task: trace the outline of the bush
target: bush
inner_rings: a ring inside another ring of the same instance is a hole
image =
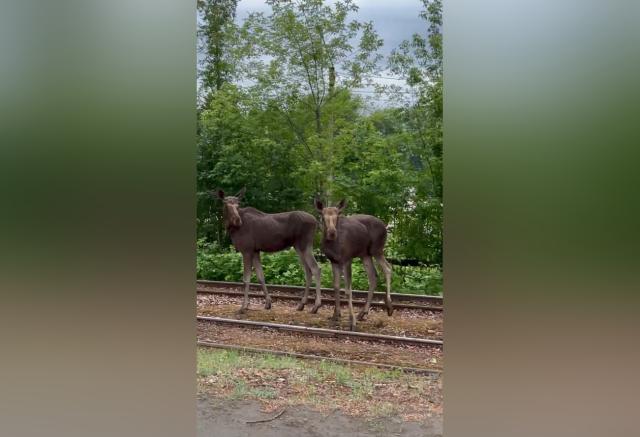
[[[202,239],[198,242],[197,259],[197,275],[198,279],[241,282],[243,273],[242,256],[233,249],[229,250],[221,249],[215,244],[207,244]],[[442,271],[436,267],[393,266],[392,281],[392,292],[401,293],[442,295]],[[261,258],[266,282],[272,284],[304,285],[305,281],[304,272],[296,253],[293,249],[269,254],[262,254]],[[352,289],[368,290],[368,280],[362,264],[357,258],[352,265]],[[330,263],[320,263],[321,273],[322,287],[332,287],[332,269]],[[378,267],[378,291],[385,291],[384,276]],[[252,280],[256,282],[255,275],[252,271]]]

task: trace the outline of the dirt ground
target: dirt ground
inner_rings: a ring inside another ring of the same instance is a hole
[[[348,330],[348,310],[343,307],[341,320],[337,322],[330,319],[333,314],[333,305],[323,305],[316,315],[309,312],[310,305],[303,311],[296,311],[297,302],[275,302],[270,310],[263,309],[264,302],[260,299],[250,299],[251,305],[246,314],[237,314],[242,299],[234,297],[211,295],[198,295],[197,302],[199,315],[222,317],[285,324],[296,324],[313,327]],[[386,311],[381,308],[371,308],[370,313],[364,321],[358,321],[357,330],[361,332],[400,336],[407,336],[443,340],[443,314],[439,312],[428,312],[416,310],[399,309],[395,311],[392,317],[387,316]],[[353,309],[356,313],[360,309]]]
[[[349,366],[261,354],[250,354],[199,347],[198,358],[198,436],[245,437],[304,437],[308,436],[337,437],[372,437],[385,436],[408,437],[442,437],[442,379],[360,366]],[[305,335],[268,329],[253,329],[197,321],[197,338],[201,340],[219,343],[405,366],[443,370],[443,348],[432,346],[388,344],[350,339]],[[272,310],[263,310],[263,299],[251,299],[251,307],[247,314],[237,314],[241,299],[226,296],[198,295],[198,314],[214,316],[339,329],[347,329],[347,310],[343,307],[341,322],[329,321],[334,305],[323,305],[317,315],[295,311],[296,302],[275,301]],[[381,309],[373,308],[367,320],[358,324],[358,331],[439,339],[443,337],[443,313],[411,310],[397,310],[391,318]],[[264,423],[246,423],[252,421],[272,418],[282,411],[282,416]]]
[[[293,333],[276,331],[264,329],[260,330],[218,325],[204,322],[197,322],[197,335],[199,340],[242,346],[277,350],[362,361],[376,362],[394,365],[442,370],[443,366],[444,356],[442,349],[434,347],[377,343],[348,339],[339,339],[328,337],[314,337]]]
[[[338,411],[327,413],[316,412],[301,406],[287,407],[282,415],[271,422],[250,424],[246,421],[269,419],[278,413],[262,413],[260,402],[216,399],[200,393],[197,405],[197,436],[202,437],[275,437],[379,437],[385,436],[412,437],[442,437],[442,421],[441,417],[422,422],[404,422],[393,418],[383,421],[370,421],[345,415]]]

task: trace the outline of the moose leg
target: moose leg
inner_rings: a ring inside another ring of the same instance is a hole
[[[311,282],[311,271],[308,266],[306,260],[302,251],[296,248],[297,253],[304,270],[305,276],[305,287],[302,298],[296,309],[299,311],[302,311],[306,305]]]
[[[344,271],[345,289],[347,296],[348,300],[349,318],[349,327],[351,331],[356,331],[356,319],[353,311],[351,283],[352,281],[352,262],[350,259],[344,266]]]
[[[333,282],[333,286],[335,295],[335,303],[334,314],[332,320],[339,321],[341,317],[340,288],[341,267],[338,264],[332,263]]]
[[[261,264],[260,257],[260,253],[256,252],[253,256],[253,265],[256,272],[256,275],[265,295],[265,309],[271,309],[271,298],[269,294],[266,286],[264,273]]]
[[[384,256],[385,255],[379,254],[381,255],[376,255],[376,260],[380,265],[384,273],[386,282],[386,295],[385,300],[387,308],[387,312],[390,317],[393,313],[393,307],[390,294],[391,286],[391,265],[387,261]]]
[[[313,254],[311,245],[304,250],[304,259],[310,271],[313,275],[315,279],[316,291],[316,296],[314,305],[310,312],[314,314],[318,311],[322,304],[321,295],[321,273],[320,268]]]
[[[377,283],[376,278],[376,271],[371,257],[367,256],[361,258],[367,274],[369,285],[369,290],[366,302],[364,306],[358,315],[357,319],[360,321],[364,320],[365,316],[369,313],[370,306]]]
[[[307,296],[309,296],[309,288],[311,285],[311,271],[307,265],[307,261],[304,259],[304,255],[301,250],[296,249],[299,259],[300,257],[300,262],[304,271],[304,292],[302,295],[302,299],[296,308],[297,311],[302,311],[307,303]]]
[[[241,314],[245,313],[249,305],[249,287],[251,276],[252,261],[253,255],[252,253],[243,253],[243,265],[244,271],[243,275],[244,289],[244,298],[243,303],[239,311]]]

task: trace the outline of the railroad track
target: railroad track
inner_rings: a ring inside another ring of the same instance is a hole
[[[197,316],[198,321],[218,324],[239,326],[247,328],[262,329],[266,328],[281,331],[286,331],[318,336],[329,337],[341,337],[376,342],[382,342],[396,344],[405,344],[427,346],[443,348],[443,341],[439,340],[378,334],[321,328],[263,322],[216,317],[202,316]]]
[[[443,298],[439,296],[416,295],[408,294],[392,293],[391,298],[395,308],[401,308],[422,310],[429,311],[443,311]],[[241,289],[245,284],[238,282],[212,281],[198,280],[197,293],[206,294],[236,296],[244,296],[242,291],[235,291],[229,289]],[[272,299],[281,300],[300,300],[305,287],[286,285],[277,285],[267,284],[267,288],[273,292]],[[368,295],[368,291],[356,290],[352,290],[352,296],[354,297],[353,304],[357,306],[364,305],[365,301],[363,299]],[[334,302],[333,293],[333,289],[325,288],[320,288],[323,294],[322,302],[330,304]],[[382,299],[386,294],[383,292],[374,292],[374,298],[371,304],[373,306],[385,307],[385,302],[375,299]],[[264,297],[260,284],[254,283],[250,283],[250,290],[259,290],[260,293],[250,293],[248,297]],[[309,295],[309,301],[312,305],[315,298],[315,290],[311,289]],[[346,299],[346,295],[342,292],[342,298]],[[282,291],[290,292],[284,295]],[[216,287],[216,289],[206,288],[207,287]],[[298,294],[289,294],[292,292]]]
[[[434,376],[436,377],[442,374],[442,371],[435,369],[412,367],[400,366],[368,361],[352,360],[338,358],[319,355],[313,355],[277,350],[239,346],[207,341],[197,341],[198,346],[229,350],[241,351],[241,352],[257,354],[268,354],[293,357],[298,358],[312,360],[328,361],[343,364],[382,368],[388,370],[399,370],[404,372]]]

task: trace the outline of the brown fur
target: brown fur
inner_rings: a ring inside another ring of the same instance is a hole
[[[304,270],[306,283],[304,295],[297,309],[302,310],[306,304],[312,276],[316,279],[316,300],[311,312],[316,313],[321,304],[320,285],[320,269],[313,255],[313,241],[317,226],[317,222],[312,215],[302,211],[294,211],[272,214],[265,213],[251,207],[240,208],[240,199],[244,193],[244,189],[235,196],[225,196],[222,190],[218,190],[218,196],[223,202],[223,213],[225,226],[237,251],[243,255],[244,272],[243,276],[245,297],[240,312],[245,312],[249,305],[248,296],[252,265],[265,294],[265,308],[269,309],[271,305],[271,300],[266,286],[260,258],[260,252],[274,252],[284,250],[292,247],[296,250]]]
[[[316,199],[314,204],[321,215],[323,224],[323,237],[321,245],[322,251],[332,263],[333,275],[333,283],[336,300],[334,314],[334,318],[340,319],[340,274],[344,276],[345,288],[348,299],[350,322],[351,329],[355,331],[356,321],[353,311],[351,293],[351,267],[353,258],[360,257],[367,273],[369,285],[369,291],[366,304],[358,315],[358,320],[363,320],[369,310],[376,284],[376,270],[371,258],[375,258],[385,274],[387,290],[386,302],[388,315],[392,316],[393,310],[390,295],[391,267],[384,257],[383,252],[387,234],[386,224],[374,216],[358,214],[346,217],[341,215],[345,205],[345,200],[341,201],[337,207],[324,207],[323,203]]]

